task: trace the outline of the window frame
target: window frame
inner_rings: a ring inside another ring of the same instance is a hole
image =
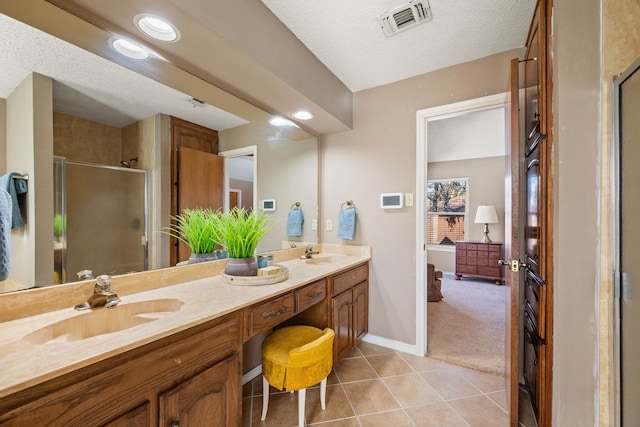
[[[462,216],[464,219],[464,239],[468,239],[469,227],[469,204],[470,182],[469,177],[462,177],[458,178],[441,178],[427,179],[425,187],[425,211],[426,215],[425,222],[425,240],[427,239],[429,228],[429,216],[433,215],[438,216],[448,215],[449,216],[453,215]],[[466,181],[465,204],[465,210],[464,214],[445,212],[440,213],[434,212],[429,212],[428,207],[428,199],[427,195],[429,184],[437,182],[453,182],[456,181]],[[451,245],[431,244],[427,243],[427,250],[432,251],[451,252],[455,252],[455,244]]]

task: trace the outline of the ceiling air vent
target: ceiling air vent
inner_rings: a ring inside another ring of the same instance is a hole
[[[411,0],[408,5],[398,7],[382,14],[377,19],[386,37],[389,37],[397,33],[413,27],[419,24],[432,20],[432,14],[428,0]]]

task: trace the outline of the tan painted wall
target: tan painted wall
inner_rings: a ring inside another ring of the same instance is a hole
[[[31,73],[7,99],[7,151],[6,166],[8,171],[17,171],[29,175],[29,185],[24,212],[25,226],[11,231],[12,261],[11,279],[29,284],[44,285],[52,283],[53,273],[53,235],[52,230],[53,208],[53,163],[52,82],[50,78]]]
[[[611,89],[612,78],[628,68],[640,55],[640,33],[637,29],[637,25],[640,20],[640,3],[627,0],[602,0],[602,74],[601,145],[600,149],[601,161],[600,185],[601,190],[600,203],[600,220],[599,233],[600,237],[599,306],[599,348],[600,352],[599,363],[599,425],[613,425],[614,415],[613,330],[613,315],[611,310],[613,295],[612,265],[611,261],[612,245],[611,229],[612,215],[610,208],[613,195],[611,191],[611,173],[612,127],[611,116],[612,112]]]
[[[554,115],[553,136],[555,144],[553,173],[554,177],[554,323],[553,398],[552,419],[553,425],[596,425],[597,354],[597,295],[596,262],[598,258],[598,223],[597,212],[598,198],[600,127],[600,5],[598,0],[568,0],[555,2],[553,29],[553,105]]]
[[[469,178],[468,198],[468,234],[466,240],[481,240],[483,236],[484,225],[473,223],[478,205],[487,204],[495,206],[500,223],[489,225],[490,237],[493,242],[504,242],[504,195],[505,157],[490,157],[492,158],[471,159],[443,162],[429,163],[427,171],[428,179],[457,178]],[[455,272],[455,246],[447,250],[427,250],[427,262],[434,264],[437,269],[448,272]]]
[[[298,243],[307,242],[318,242],[318,232],[311,229],[311,224],[318,214],[318,175],[318,139],[307,134],[304,139],[291,139],[284,136],[277,138],[270,138],[264,134],[264,129],[258,122],[219,132],[219,151],[226,151],[252,145],[257,145],[257,200],[276,199],[276,211],[264,213],[274,225],[258,245],[257,252],[271,251],[282,247],[282,242],[287,240]],[[301,203],[305,220],[303,226],[303,236],[288,238],[286,230],[287,213],[295,202]]]
[[[379,209],[379,197],[381,193],[392,192],[415,193],[416,167],[416,111],[427,108],[504,92],[506,88],[509,59],[519,56],[521,50],[513,50],[387,85],[359,92],[354,95],[354,130],[323,136],[321,144],[321,222],[331,218],[334,231],[320,231],[320,242],[371,245],[373,249],[372,265],[370,277],[370,334],[414,345],[416,332],[416,303],[415,252],[416,214],[414,206],[392,211]],[[358,214],[355,239],[350,242],[336,237],[338,213],[341,205],[346,200],[354,200]]]

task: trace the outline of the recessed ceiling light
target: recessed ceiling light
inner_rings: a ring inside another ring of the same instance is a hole
[[[136,43],[120,38],[114,37],[109,40],[109,43],[112,47],[114,49],[121,54],[134,59],[146,59],[149,55],[149,51],[140,45]]]
[[[300,110],[296,112],[292,115],[297,119],[302,120],[309,120],[314,118],[314,116],[311,112],[304,110]]]
[[[269,123],[274,126],[282,126],[293,125],[293,123],[289,120],[282,117],[273,117],[273,118],[269,120]]]
[[[139,14],[134,17],[134,22],[141,31],[154,39],[166,42],[175,42],[180,38],[180,34],[176,27],[169,22],[159,17],[148,14]]]

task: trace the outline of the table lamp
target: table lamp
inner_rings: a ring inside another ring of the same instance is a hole
[[[491,205],[480,205],[478,207],[474,223],[484,223],[484,236],[481,241],[483,243],[493,243],[489,237],[489,229],[488,224],[493,224],[499,222],[495,207]]]

